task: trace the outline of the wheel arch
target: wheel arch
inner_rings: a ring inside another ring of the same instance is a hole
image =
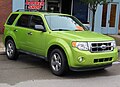
[[[4,43],[5,47],[8,40],[12,40],[15,44],[15,45],[17,49],[17,45],[15,39],[11,36],[7,36],[5,39]]]
[[[12,37],[11,36],[7,36],[5,39],[5,47],[8,40],[13,40],[14,41]]]
[[[52,50],[57,49],[59,49],[63,51],[65,55],[66,56],[65,52],[62,47],[61,47],[58,45],[54,45],[50,46],[50,48],[48,49],[47,56],[48,60],[50,55],[50,54]]]
[[[8,59],[13,60],[17,60],[18,58],[19,53],[18,52],[16,48],[15,42],[13,38],[11,36],[7,36],[5,39],[5,42],[6,54],[8,58]],[[7,46],[10,44],[11,47]],[[9,52],[8,50],[9,48]],[[12,51],[11,52],[11,50],[12,50]]]
[[[61,44],[54,44],[50,46],[47,52],[47,60],[49,60],[49,58],[51,51],[57,48],[63,51],[66,57],[68,65],[70,66],[71,65],[70,58],[71,56],[72,58],[72,53],[70,48],[69,45],[65,44],[67,45],[63,44],[65,45]]]

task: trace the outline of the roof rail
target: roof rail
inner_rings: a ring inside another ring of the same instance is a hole
[[[15,12],[50,12],[46,10],[36,9],[19,9]]]

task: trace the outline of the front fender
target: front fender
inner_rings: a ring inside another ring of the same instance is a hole
[[[54,45],[56,45],[62,48],[64,51],[66,55],[69,67],[71,64],[71,60],[69,59],[73,59],[70,57],[73,57],[71,49],[69,45],[65,40],[59,38],[55,38],[57,39],[54,39],[49,42],[48,41],[48,46],[47,50],[46,55],[47,56],[49,48]]]

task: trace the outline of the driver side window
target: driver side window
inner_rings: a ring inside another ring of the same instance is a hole
[[[44,28],[44,24],[42,18],[39,16],[37,16],[33,15],[31,20],[30,27],[30,28],[35,29],[35,25],[42,25]]]

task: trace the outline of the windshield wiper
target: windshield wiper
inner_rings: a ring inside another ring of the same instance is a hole
[[[54,31],[71,31],[67,29],[53,29],[55,30],[51,30]]]
[[[76,29],[73,31],[83,31],[85,30],[80,30]]]

